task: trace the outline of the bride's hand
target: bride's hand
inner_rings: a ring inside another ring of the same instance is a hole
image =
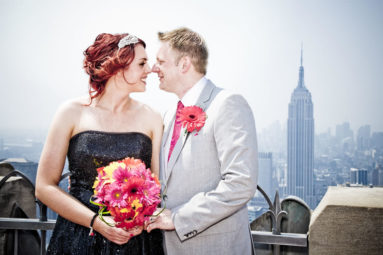
[[[129,233],[133,236],[137,236],[137,235],[141,234],[144,228],[144,226],[137,226],[135,227],[134,227],[130,229],[126,230]]]
[[[140,234],[141,234],[144,229],[144,226],[138,226],[128,229],[123,229],[130,234],[130,237],[136,236]],[[110,224],[113,225],[115,224],[115,222],[112,217],[108,216],[110,217],[104,217],[104,220]]]
[[[109,226],[98,217],[97,217],[93,225],[94,230],[96,231],[112,242],[113,242],[120,245],[127,243],[130,239],[130,238],[134,236],[134,233],[138,233],[132,231],[130,232],[120,228],[114,227]],[[112,217],[105,216],[104,220],[111,224],[115,224],[115,223]]]

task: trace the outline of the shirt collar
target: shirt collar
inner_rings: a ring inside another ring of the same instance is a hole
[[[195,105],[201,93],[207,82],[207,78],[204,76],[192,87],[189,89],[181,100],[184,105],[184,106],[188,106]]]

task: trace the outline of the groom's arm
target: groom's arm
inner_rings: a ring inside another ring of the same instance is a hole
[[[193,236],[188,234],[192,230],[199,233],[223,219],[233,214],[245,206],[248,201],[252,198],[256,190],[258,170],[256,132],[254,120],[252,112],[245,99],[239,95],[229,95],[221,104],[219,114],[215,117],[214,124],[214,134],[220,167],[221,175],[221,179],[215,189],[208,192],[201,192],[192,197],[188,202],[176,208],[172,209],[172,221],[178,235],[181,240],[185,240]]]

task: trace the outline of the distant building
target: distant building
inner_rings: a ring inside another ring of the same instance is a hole
[[[367,175],[367,171],[368,170],[364,169],[351,168],[350,171],[350,183],[353,184],[368,185]]]
[[[298,85],[292,94],[288,114],[288,130],[287,161],[288,171],[287,194],[297,196],[301,198],[312,208],[316,205],[313,196],[313,177],[314,155],[314,129],[313,106],[311,94],[305,86],[304,81],[303,55],[301,52],[301,65],[299,71],[299,78]]]
[[[382,153],[383,151],[383,132],[374,132],[372,135],[371,139],[371,143],[373,148],[381,151]]]
[[[248,216],[249,222],[251,222],[260,216],[264,213],[269,209],[269,207],[265,199],[262,195],[255,195],[247,204],[248,212]],[[258,194],[259,192],[255,193]]]
[[[351,130],[349,122],[345,122],[342,124],[336,125],[336,137],[339,142],[340,142],[346,138],[351,138],[353,141],[353,131]]]
[[[373,169],[372,174],[372,185],[377,186],[383,186],[383,169],[381,165],[378,165]]]
[[[258,183],[261,187],[266,193],[269,197],[274,197],[275,191],[273,188],[273,174],[272,157],[272,153],[270,152],[266,153],[261,151],[258,155],[259,168],[258,179]]]
[[[370,147],[370,141],[371,129],[370,125],[364,125],[366,126],[362,126],[358,129],[357,138],[357,150],[362,151],[368,150]]]
[[[318,204],[320,202],[327,191],[329,185],[327,180],[323,178],[319,178],[321,179],[316,179],[315,182],[314,186],[315,190],[315,203]]]

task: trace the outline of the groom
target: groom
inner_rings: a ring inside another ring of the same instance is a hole
[[[180,28],[175,30],[158,34],[161,45],[157,55],[157,61],[152,71],[158,74],[161,89],[176,94],[180,100],[176,106],[164,115],[164,133],[161,148],[160,177],[166,185],[163,198],[167,209],[161,214],[150,222],[147,228],[148,232],[156,228],[164,229],[164,243],[167,254],[252,254],[253,250],[252,239],[249,228],[248,215],[246,204],[253,196],[256,190],[257,176],[257,147],[255,126],[252,111],[243,97],[217,87],[205,77],[208,55],[206,44],[201,36],[187,28]],[[198,123],[199,126],[193,128],[192,123]],[[189,132],[182,126],[189,125]]]

